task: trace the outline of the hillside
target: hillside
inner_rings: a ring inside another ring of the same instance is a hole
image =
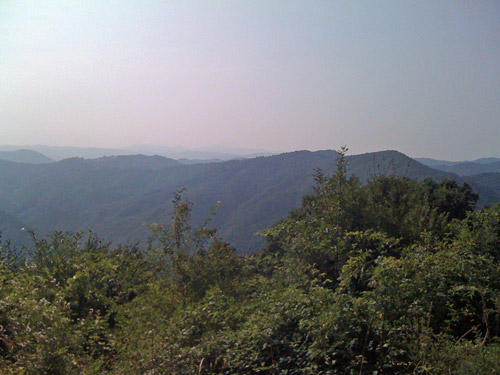
[[[462,176],[469,176],[477,174],[488,173],[493,173],[500,172],[500,161],[493,161],[488,163],[484,162],[481,163],[477,162],[464,162],[458,163],[451,165],[437,165],[433,167],[433,168],[452,173]]]
[[[20,149],[22,150],[6,151],[0,151],[0,160],[4,160],[13,162],[17,162],[34,164],[51,163],[55,161],[42,154],[42,153],[30,150]]]
[[[158,157],[130,156],[110,157],[90,160],[74,158],[55,163],[38,166],[4,162],[0,163],[0,208],[42,233],[56,229],[63,230],[83,230],[92,229],[105,238],[118,243],[144,241],[150,233],[144,223],[165,222],[173,194],[176,190],[186,187],[188,198],[194,203],[193,220],[199,224],[211,208],[220,200],[219,212],[214,219],[214,224],[219,227],[222,237],[244,252],[255,251],[264,241],[255,234],[285,216],[292,209],[299,207],[303,196],[312,192],[314,169],[320,168],[328,174],[333,171],[337,155],[336,151],[297,151],[273,156],[214,163],[183,165],[172,160]],[[385,174],[403,176],[419,180],[430,177],[436,180],[451,178],[463,182],[458,176],[427,167],[396,151],[386,151],[347,157],[349,164],[348,173],[358,176],[365,183],[373,176]],[[494,194],[478,180],[477,185],[489,194]]]
[[[421,163],[432,168],[439,165],[453,165],[457,163],[457,162],[452,161],[440,160],[429,158],[415,158],[413,159]]]
[[[480,174],[466,177],[465,180],[479,193],[480,197],[479,204],[483,206],[491,206],[495,203],[500,202],[500,173],[483,173],[485,174]]]
[[[26,230],[26,225],[15,217],[1,210],[0,211],[0,243],[9,240],[14,244],[18,246],[26,246],[31,245],[31,241],[29,236]]]

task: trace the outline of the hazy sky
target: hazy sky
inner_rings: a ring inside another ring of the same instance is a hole
[[[112,147],[140,144],[180,145],[192,148],[218,145],[276,151],[303,149],[336,149],[345,144],[354,153],[396,148],[411,156],[425,156],[455,160],[500,155],[500,1],[484,1],[292,1],[255,0],[237,1],[100,0],[96,1],[0,0],[0,144],[37,144]]]

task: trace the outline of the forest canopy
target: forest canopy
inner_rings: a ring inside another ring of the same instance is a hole
[[[0,249],[0,369],[2,374],[424,374],[500,374],[500,205],[475,211],[477,196],[467,184],[460,185],[451,180],[418,182],[404,177],[378,176],[365,184],[346,174],[346,161],[342,153],[333,176],[316,170],[314,193],[303,198],[302,206],[264,232],[267,244],[260,252],[242,257],[211,228],[210,217],[199,228],[191,226],[191,205],[182,190],[174,195],[172,212],[166,224],[151,224],[152,236],[148,246],[112,246],[90,233],[55,233],[44,239],[33,236],[34,246],[21,252],[4,242]]]

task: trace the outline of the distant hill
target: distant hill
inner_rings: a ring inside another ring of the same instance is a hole
[[[438,181],[444,178],[454,179],[458,181],[462,181],[456,174],[444,171],[440,171],[429,167],[397,151],[384,151],[351,156],[347,158],[351,165],[348,171],[362,180],[362,182],[367,182],[369,178],[379,175],[395,175],[420,180],[427,178],[431,178]]]
[[[425,165],[430,167],[434,167],[440,165],[453,165],[457,163],[457,162],[450,161],[440,160],[429,158],[415,158],[413,159]]]
[[[85,158],[97,158],[105,156],[122,155],[130,154],[130,151],[108,148],[82,147],[63,147],[39,145],[25,145],[21,148],[28,150],[36,151],[45,155],[56,161],[62,160],[68,158],[78,157]],[[0,151],[12,151],[20,148],[20,146],[0,145]]]
[[[30,150],[20,149],[21,150],[7,151],[0,151],[0,159],[13,162],[17,162],[34,164],[51,163],[55,161],[40,153],[35,151]]]
[[[152,156],[140,155],[121,155],[117,156],[107,156],[100,158],[87,160],[79,159],[83,162],[99,167],[110,168],[133,169],[161,169],[181,165],[181,163],[175,160],[156,155]]]
[[[487,163],[485,162],[480,163],[476,162],[464,162],[456,163],[452,165],[437,165],[433,167],[433,168],[448,172],[454,173],[463,176],[469,176],[477,174],[487,173],[491,173],[500,172],[500,161],[491,161]],[[494,160],[492,157],[490,160]]]
[[[269,156],[273,154],[271,152],[259,150],[249,150],[243,149],[222,147],[222,146],[217,147],[194,149],[190,149],[183,147],[173,147],[153,145],[133,145],[126,148],[130,153],[152,154],[156,154],[176,159],[201,160],[221,160],[226,161],[236,159],[246,159],[261,156]]]
[[[204,162],[207,160],[223,160],[225,161],[234,159],[251,158],[259,156],[268,156],[272,154],[264,151],[260,152],[254,150],[234,149],[222,148],[222,147],[205,150],[206,149],[189,149],[181,147],[173,147],[149,145],[136,145],[124,148],[108,148],[86,147],[68,147],[37,145],[14,146],[8,145],[0,145],[0,151],[13,151],[21,148],[38,152],[48,156],[54,160],[59,161],[64,159],[77,157],[89,159],[94,158],[99,158],[107,156],[115,156],[137,154],[152,156],[157,155],[173,159],[187,159],[187,164],[191,164],[188,160],[199,160]]]
[[[500,158],[490,157],[486,158],[482,158],[470,161],[449,161],[439,160],[428,158],[415,158],[415,160],[427,166],[440,169],[443,167],[449,167],[454,166],[460,164],[488,164],[493,163],[500,162]]]
[[[472,162],[482,164],[487,164],[496,162],[500,162],[500,158],[490,157],[488,158],[483,158],[477,159]]]
[[[201,159],[193,159],[179,158],[181,159],[177,159],[177,160],[179,163],[191,165],[191,164],[208,163],[222,162],[225,160],[219,159],[205,159],[207,160]]]

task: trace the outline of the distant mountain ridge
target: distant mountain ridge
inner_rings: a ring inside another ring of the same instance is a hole
[[[467,163],[486,164],[500,162],[500,158],[492,157],[488,157],[484,158],[480,158],[472,161],[467,160],[459,161],[450,161],[440,160],[429,158],[415,158],[413,159],[427,166],[433,167],[440,166],[451,166],[459,164]]]
[[[66,163],[70,162],[77,163],[85,163],[96,167],[128,169],[159,169],[182,165],[183,164],[175,160],[156,155],[152,156],[142,155],[120,155],[116,156],[105,156],[100,158],[92,159],[75,158],[65,159],[61,161]]]
[[[496,162],[500,162],[500,158],[490,157],[488,158],[483,158],[477,159],[473,161],[474,163],[485,164]]]
[[[9,151],[0,151],[0,160],[4,160],[12,162],[16,162],[34,164],[50,163],[55,162],[43,154],[32,150],[22,149],[17,150]]]
[[[439,165],[453,165],[459,162],[440,160],[429,158],[415,158],[413,159],[427,166],[432,167]]]
[[[220,147],[220,151],[216,148],[207,150],[201,149],[189,149],[181,147],[173,147],[149,145],[136,145],[123,148],[74,147],[49,146],[41,145],[26,145],[20,146],[4,145],[0,145],[0,151],[15,151],[21,149],[29,150],[41,153],[57,161],[69,158],[79,157],[88,159],[99,158],[107,156],[115,156],[137,154],[142,154],[148,156],[152,156],[156,155],[174,159],[186,159],[188,164],[190,160],[223,160],[223,161],[242,158],[251,158],[259,156],[269,156],[273,154],[265,151],[230,149]]]
[[[500,172],[500,161],[493,161],[488,163],[466,162],[459,163],[451,165],[437,165],[432,168],[453,173],[462,176],[469,176],[477,174],[487,173],[491,173]]]
[[[254,251],[260,247],[263,240],[254,234],[287,215],[290,210],[299,207],[303,196],[313,191],[313,172],[318,167],[328,174],[333,173],[338,155],[334,150],[316,151],[300,151],[249,159],[187,165],[170,159],[140,155],[119,156],[94,159],[73,158],[54,163],[35,165],[0,161],[0,209],[13,217],[24,226],[32,227],[40,233],[46,233],[53,230],[83,230],[92,229],[105,238],[116,243],[145,241],[150,231],[142,224],[166,221],[173,193],[184,186],[187,190],[187,196],[193,203],[193,222],[200,223],[211,208],[220,200],[221,205],[213,222],[220,230],[222,237],[244,252]],[[396,151],[384,151],[346,157],[349,164],[348,173],[358,176],[364,183],[374,176],[386,174],[404,176],[420,180],[427,178],[438,180],[450,178],[464,183],[465,179],[452,173],[430,168]],[[500,199],[495,191],[496,185],[487,179],[471,179],[471,183],[490,203]],[[0,228],[5,224],[0,221]]]

